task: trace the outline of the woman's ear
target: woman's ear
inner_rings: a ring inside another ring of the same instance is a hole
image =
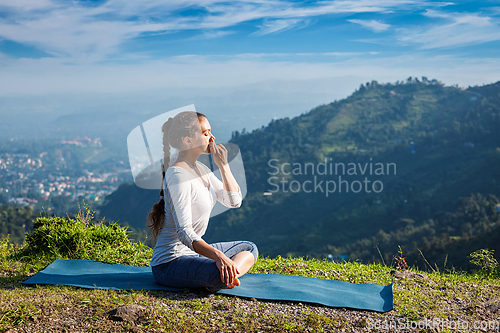
[[[188,137],[184,137],[183,139],[183,143],[185,148],[188,149],[191,147],[192,147],[192,139]]]

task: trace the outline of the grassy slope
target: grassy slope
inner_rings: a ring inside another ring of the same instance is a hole
[[[369,326],[378,321],[417,321],[426,318],[439,318],[451,320],[463,320],[472,324],[476,320],[500,320],[499,313],[488,312],[484,306],[494,301],[500,292],[500,279],[467,274],[446,272],[426,273],[430,280],[416,279],[397,279],[388,273],[394,268],[382,265],[363,265],[355,262],[345,263],[333,263],[325,261],[278,257],[274,259],[260,258],[257,264],[252,268],[251,273],[298,275],[360,283],[394,284],[394,310],[387,313],[378,313],[345,309],[333,309],[318,305],[284,302],[255,301],[220,295],[205,297],[186,291],[179,293],[148,291],[89,290],[65,286],[25,286],[20,283],[44,267],[49,261],[25,262],[3,259],[0,268],[0,331],[19,332],[28,331],[112,331],[153,332],[170,331],[181,332],[204,331],[272,331],[276,332],[293,331],[334,331],[342,328],[348,331],[376,331]],[[146,307],[142,315],[136,322],[116,322],[109,319],[108,312],[118,305],[140,304]]]
[[[71,259],[89,259],[107,262],[143,266],[148,265],[153,251],[142,244],[130,242],[127,230],[114,224],[92,224],[93,213],[88,206],[74,218],[40,217],[33,222],[34,229],[21,247],[9,243],[8,239],[0,239],[0,332],[82,331],[87,332],[119,331],[146,332],[240,331],[245,332],[269,331],[278,332],[292,331],[307,332],[344,330],[374,332],[372,324],[401,320],[402,322],[436,318],[467,321],[471,324],[477,320],[500,320],[499,314],[488,311],[486,306],[494,301],[500,292],[500,276],[473,275],[451,271],[426,273],[429,279],[398,279],[390,274],[393,267],[378,264],[364,265],[357,262],[335,263],[317,259],[307,260],[300,258],[260,258],[249,273],[297,275],[359,283],[394,284],[395,309],[387,313],[330,308],[318,305],[293,302],[276,302],[251,300],[214,294],[208,297],[188,291],[178,293],[149,291],[90,290],[67,286],[25,286],[20,283],[44,268],[56,258]],[[145,307],[140,317],[132,322],[114,322],[107,313],[120,305],[140,304]]]

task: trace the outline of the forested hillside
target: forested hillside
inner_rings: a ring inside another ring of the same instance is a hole
[[[368,261],[381,260],[376,245],[387,260],[397,253],[399,244],[416,262],[415,250],[420,249],[436,260],[442,260],[448,252],[458,253],[456,247],[467,247],[465,252],[470,253],[476,249],[473,240],[478,237],[494,245],[500,223],[496,209],[500,195],[500,83],[466,89],[444,86],[435,80],[411,79],[393,84],[367,83],[346,99],[321,106],[293,119],[280,119],[250,133],[234,133],[231,141],[240,147],[245,167],[248,191],[241,207],[212,218],[205,237],[208,242],[242,239],[254,241],[263,255],[295,255],[321,257],[330,254]],[[108,219],[127,222],[134,227],[143,226],[147,212],[157,199],[157,191],[144,191],[132,185],[124,185],[111,195],[100,213]],[[474,219],[464,211],[468,201],[482,209]],[[449,253],[449,264],[453,256]]]
[[[25,232],[32,231],[33,220],[40,216],[40,214],[36,214],[30,207],[15,207],[4,204],[0,204],[0,237],[4,237],[8,235],[10,241],[21,245],[25,236]]]

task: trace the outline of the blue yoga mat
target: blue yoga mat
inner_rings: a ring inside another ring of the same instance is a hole
[[[241,285],[232,289],[225,289],[217,292],[222,294],[268,300],[293,301],[314,303],[332,307],[338,307],[386,312],[393,309],[393,297],[392,284],[385,286],[373,284],[355,284],[342,281],[296,276],[272,274],[246,274],[240,278]],[[67,285],[88,288],[131,290],[152,290],[181,291],[181,289],[166,287],[156,283],[151,271],[151,267],[140,267],[105,263],[88,260],[66,260],[58,259],[44,269],[22,283],[27,284],[48,284]]]

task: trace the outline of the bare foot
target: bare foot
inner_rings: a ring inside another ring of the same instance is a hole
[[[233,282],[234,283],[230,285],[225,289],[232,289],[236,286],[239,286],[240,284],[240,282],[238,278],[235,278]]]

